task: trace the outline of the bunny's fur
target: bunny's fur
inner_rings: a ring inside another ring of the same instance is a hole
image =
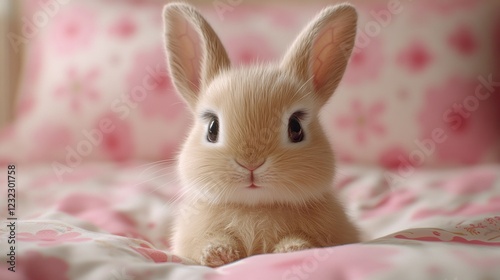
[[[302,32],[279,64],[260,64],[232,69],[224,48],[213,30],[195,9],[185,4],[175,3],[166,5],[164,12],[168,65],[176,88],[192,111],[195,119],[191,132],[183,145],[179,158],[178,171],[187,195],[175,225],[173,244],[173,252],[201,264],[216,267],[254,254],[289,252],[308,248],[330,246],[357,242],[359,233],[349,220],[331,187],[334,174],[334,156],[318,117],[320,110],[333,93],[343,74],[354,43],[357,17],[354,8],[346,4],[324,9]],[[298,112],[305,137],[301,142],[291,143],[288,137],[289,117]],[[219,137],[216,143],[207,142],[207,125],[215,115],[219,121]],[[248,188],[252,183],[258,188]]]

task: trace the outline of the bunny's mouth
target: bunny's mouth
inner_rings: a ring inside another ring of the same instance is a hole
[[[246,188],[252,189],[256,189],[260,188],[260,187],[252,183],[251,185]]]

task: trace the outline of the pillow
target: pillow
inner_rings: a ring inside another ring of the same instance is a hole
[[[321,115],[327,132],[340,162],[363,164],[376,164],[389,168],[405,168],[498,162],[500,158],[500,142],[499,47],[498,37],[500,21],[494,19],[500,8],[498,3],[474,0],[446,1],[422,0],[417,2],[382,1],[356,4],[360,15],[356,45],[343,80],[334,96]],[[27,0],[23,29],[27,49],[15,124],[1,135],[0,156],[5,161],[50,161],[61,173],[68,172],[84,160],[108,160],[121,161],[134,158],[154,160],[172,160],[190,125],[189,113],[174,90],[166,68],[163,46],[161,9],[165,1],[144,0],[44,1]],[[234,64],[246,64],[257,59],[267,61],[279,59],[301,29],[317,11],[331,3],[279,5],[215,2],[198,7],[220,36]]]
[[[359,23],[356,45],[342,83],[323,116],[340,159],[344,161],[375,163],[388,168],[411,169],[418,167],[464,165],[499,161],[500,157],[500,74],[498,32],[500,22],[495,15],[500,11],[499,2],[461,0],[456,1],[421,1],[409,3],[392,1],[379,5],[363,5],[359,7],[361,16]]]
[[[162,6],[169,1],[141,0],[44,1],[26,0],[22,30],[13,43],[27,48],[16,114],[16,121],[0,138],[0,161],[39,162],[51,162],[60,173],[69,172],[83,161],[92,160],[124,161],[129,159],[172,160],[190,125],[190,114],[175,91],[166,68],[166,59],[163,45]],[[224,36],[232,61],[237,64],[247,63],[255,59],[270,60],[280,56],[280,41],[274,41],[276,36],[271,32],[263,32],[264,26],[276,26],[286,41],[291,41],[294,35],[288,29],[297,29],[303,20],[295,18],[296,8],[251,6],[232,7],[223,5],[215,9],[211,4],[199,7],[204,14]],[[312,9],[307,13],[311,14],[319,9]],[[227,22],[239,24],[228,26]]]
[[[27,49],[15,123],[11,133],[18,147],[10,157],[23,161],[54,161],[71,168],[85,160],[110,160],[121,161],[134,158],[153,159],[167,159],[172,157],[175,149],[179,144],[189,120],[183,105],[173,89],[166,68],[162,43],[161,18],[162,3],[158,1],[34,1],[25,1],[25,24],[22,29]]]

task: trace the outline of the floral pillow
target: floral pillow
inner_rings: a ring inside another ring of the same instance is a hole
[[[8,129],[5,138],[12,138],[18,148],[4,147],[10,158],[33,161],[48,160],[72,167],[85,160],[97,159],[121,161],[134,158],[151,159],[171,159],[190,121],[184,107],[174,90],[167,72],[162,42],[161,20],[161,1],[24,1],[26,18],[31,19],[26,30],[26,37],[33,33],[26,44],[27,49],[17,111],[17,120],[13,127]],[[39,22],[45,18],[47,22],[43,25]]]
[[[162,6],[169,1],[157,0],[130,0],[48,1],[27,0],[23,2],[26,22],[12,46],[26,48],[25,60],[16,113],[16,122],[0,134],[0,162],[19,161],[31,162],[49,161],[62,173],[69,172],[85,160],[105,160],[122,161],[130,159],[172,160],[190,125],[189,113],[175,92],[167,70],[163,45]],[[218,31],[224,35],[224,40],[228,45],[228,52],[235,63],[247,63],[257,58],[268,60],[278,57],[280,41],[275,40],[275,33],[264,32],[263,26],[278,26],[281,31],[287,31],[286,40],[291,41],[295,35],[290,33],[287,29],[298,29],[304,20],[295,17],[298,8],[248,6],[231,7],[222,5],[216,9],[211,4],[199,7]],[[307,12],[312,15],[318,8]],[[228,26],[228,22],[239,23]]]
[[[396,1],[397,5],[383,4],[363,5],[359,7],[361,15],[356,45],[343,81],[330,105],[323,114],[339,156],[344,161],[377,163],[384,167],[410,170],[416,167],[443,165],[473,164],[500,161],[500,42],[500,21],[496,15],[500,10],[500,2],[471,0],[453,1],[423,1],[407,3]]]
[[[322,115],[326,130],[341,162],[372,164],[404,170],[425,166],[471,164],[500,161],[500,40],[500,21],[496,16],[500,10],[500,4],[489,1],[470,0],[448,1],[423,0],[414,2],[382,1],[360,2],[356,5],[360,14],[357,42],[343,81]],[[21,34],[27,39],[21,42],[27,49],[15,123],[0,135],[0,161],[49,161],[61,168],[72,168],[84,160],[172,159],[190,124],[189,114],[174,90],[166,68],[163,46],[161,9],[165,1],[143,0],[48,1],[26,0],[25,18],[29,20]],[[257,59],[266,61],[278,59],[308,20],[323,7],[332,3],[314,4],[261,5],[225,1],[198,6],[219,35],[234,64],[246,64]]]

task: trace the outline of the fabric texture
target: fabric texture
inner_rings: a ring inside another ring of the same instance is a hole
[[[172,165],[163,163],[135,162],[121,163],[96,163],[82,164],[71,176],[61,181],[53,172],[49,165],[39,165],[18,167],[16,243],[17,273],[8,272],[7,246],[0,246],[0,279],[7,279],[216,279],[366,279],[407,279],[409,274],[415,279],[495,279],[500,273],[500,253],[500,165],[488,165],[441,171],[417,171],[410,176],[404,185],[397,186],[390,183],[385,170],[340,165],[335,187],[345,202],[349,213],[365,234],[365,243],[307,250],[293,253],[256,255],[216,269],[194,265],[169,251],[172,224],[180,190]],[[5,245],[10,234],[6,212],[1,212],[0,242]],[[5,185],[6,176],[2,176],[0,184]]]

